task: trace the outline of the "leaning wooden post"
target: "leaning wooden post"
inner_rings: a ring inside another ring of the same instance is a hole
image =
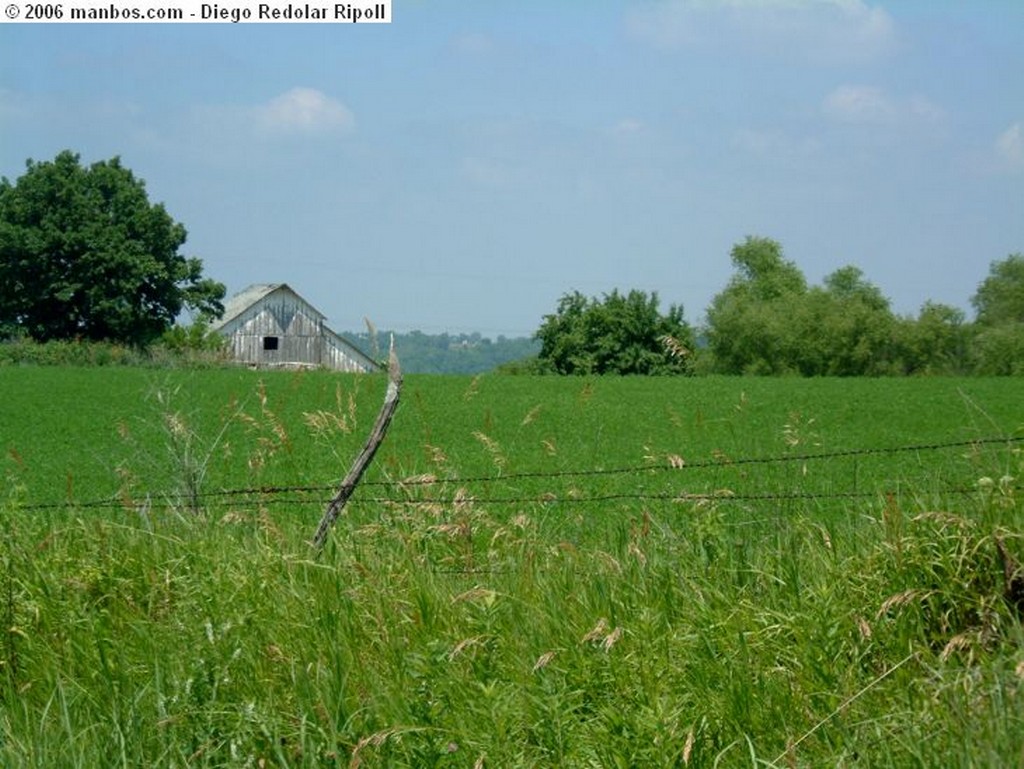
[[[330,529],[339,516],[346,503],[383,440],[398,404],[402,380],[399,362],[394,349],[394,340],[392,336],[389,354],[389,364],[388,368],[389,380],[383,404],[366,443],[328,505],[318,527],[312,542],[318,553],[323,547]]]

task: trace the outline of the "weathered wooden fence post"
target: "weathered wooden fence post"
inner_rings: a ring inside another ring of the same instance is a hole
[[[394,340],[392,336],[390,347],[388,373],[389,379],[383,404],[366,443],[328,505],[311,543],[318,553],[322,550],[331,527],[337,519],[384,438],[399,402],[402,378],[398,359],[394,349]]]

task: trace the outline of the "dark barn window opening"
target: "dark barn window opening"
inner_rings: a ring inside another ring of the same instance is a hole
[[[264,336],[263,339],[263,350],[268,351],[275,350],[279,350],[279,338],[276,336]]]

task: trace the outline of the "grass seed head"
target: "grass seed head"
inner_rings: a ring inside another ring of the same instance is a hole
[[[165,419],[168,430],[173,438],[180,440],[188,437],[188,430],[181,416],[180,412],[165,413]]]
[[[442,466],[448,462],[448,458],[444,451],[439,447],[424,443],[423,448],[427,454],[430,462],[435,465]]]
[[[557,653],[556,651],[548,651],[538,657],[533,666],[532,671],[534,673],[546,667],[553,659]]]
[[[535,406],[526,414],[521,422],[521,426],[526,426],[533,422],[541,410],[542,406],[543,405],[539,404]]]
[[[667,354],[674,359],[682,359],[688,357],[692,352],[674,336],[666,334],[660,337],[659,340],[662,344]]]
[[[603,637],[606,632],[608,624],[606,619],[602,617],[598,621],[594,627],[588,633],[584,635],[580,642],[582,644],[591,643]]]
[[[448,656],[450,662],[460,655],[467,649],[482,644],[487,638],[487,636],[481,635],[477,636],[466,638],[456,644],[452,649]]]
[[[930,594],[916,589],[909,589],[889,597],[881,605],[876,615],[876,620],[887,614],[891,609],[900,608],[917,600],[922,600]]]
[[[601,644],[604,651],[609,651],[621,638],[624,632],[623,627],[618,626],[602,640]]]
[[[683,763],[687,766],[689,765],[695,738],[695,733],[693,728],[691,727],[687,735],[682,754]]]
[[[487,608],[494,604],[497,598],[497,593],[493,590],[482,587],[475,587],[452,598],[452,603],[471,602],[481,601]]]
[[[481,431],[474,431],[472,434],[474,438],[482,444],[484,448],[490,456],[493,463],[498,470],[502,469],[506,465],[507,460],[502,451],[499,443]]]
[[[945,662],[956,652],[970,649],[974,640],[975,633],[971,632],[965,632],[953,636],[945,645],[940,654],[940,659]]]

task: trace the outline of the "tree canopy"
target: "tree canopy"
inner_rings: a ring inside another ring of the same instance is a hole
[[[184,226],[174,221],[162,204],[149,204],[144,182],[122,165],[118,157],[83,168],[76,153],[64,150],[51,162],[27,161],[27,170],[13,185],[7,178],[0,179],[0,336],[25,334],[37,340],[70,339],[109,340],[144,346],[166,331],[185,307],[205,318],[218,317],[223,311],[224,284],[203,277],[201,260],[178,254],[187,237]]]
[[[687,373],[690,369],[690,354],[694,347],[692,330],[684,321],[682,307],[672,305],[666,314],[660,314],[658,294],[634,290],[625,295],[614,289],[602,299],[588,298],[576,291],[562,297],[554,314],[547,315],[535,337],[541,342],[540,365],[560,374],[672,374]]]
[[[1024,323],[1024,254],[1015,253],[1000,261],[993,262],[990,267],[990,273],[979,286],[971,301],[977,313],[977,321],[980,325],[989,327],[1008,322]]]
[[[855,266],[843,266],[826,277],[820,286],[809,286],[797,266],[783,258],[781,245],[767,238],[750,237],[733,248],[732,260],[737,272],[708,307],[706,333],[709,354],[701,368],[728,374],[797,374],[807,376],[850,376],[904,374],[1024,374],[1024,256],[1017,254],[992,264],[990,274],[972,298],[978,321],[969,325],[960,309],[929,301],[923,305],[917,317],[895,315],[883,293]]]
[[[724,290],[714,297],[707,314],[707,334],[713,371],[736,374],[798,374],[806,376],[852,376],[897,373],[901,366],[898,318],[891,312],[889,300],[854,266],[843,266],[824,278],[822,286],[810,286],[797,266],[784,258],[781,244],[767,238],[750,237],[733,248],[732,261],[737,271]],[[935,340],[917,340],[921,349]]]
[[[797,350],[791,348],[792,309],[807,294],[807,285],[803,274],[794,264],[784,258],[781,245],[774,240],[760,237],[747,237],[744,242],[734,246],[730,256],[736,272],[723,291],[715,296],[707,313],[707,339],[714,356],[716,368],[726,373],[780,374],[794,369]]]

